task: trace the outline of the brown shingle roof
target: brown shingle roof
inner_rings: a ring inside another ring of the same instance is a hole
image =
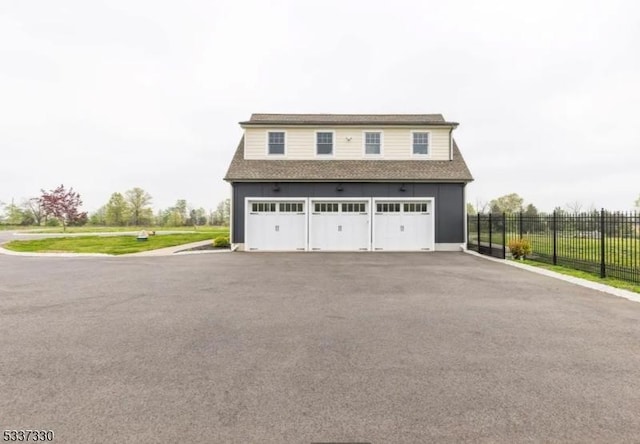
[[[248,181],[359,181],[388,181],[469,182],[473,179],[459,150],[454,139],[453,146],[453,160],[371,160],[367,159],[357,160],[287,160],[283,159],[265,160],[244,159],[244,138],[242,138],[230,165],[224,180],[231,182]]]
[[[249,121],[240,122],[242,126],[263,125],[437,125],[458,126],[457,122],[447,122],[441,114],[252,114]]]

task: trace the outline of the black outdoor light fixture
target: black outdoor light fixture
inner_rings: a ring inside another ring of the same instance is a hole
[[[336,190],[337,191],[343,191],[343,187],[341,183],[337,185]]]
[[[406,188],[404,182],[402,185],[401,183],[401,187],[400,185],[399,191],[404,192],[406,191]]]
[[[274,183],[272,190],[275,192],[279,192],[280,190],[280,188],[279,183]]]

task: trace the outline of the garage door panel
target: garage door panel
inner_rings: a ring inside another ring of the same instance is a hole
[[[275,201],[249,201],[249,210],[246,223],[246,249],[253,251],[295,251],[306,250],[306,222],[305,201],[284,202],[273,200]]]
[[[369,250],[370,238],[370,219],[368,211],[368,202],[364,201],[355,202],[351,201],[335,201],[331,202],[317,201],[312,201],[311,205],[313,210],[310,216],[310,223],[309,246],[311,250],[316,251],[322,250],[329,251],[350,251]]]
[[[433,220],[431,212],[432,202],[428,201],[399,201],[379,201],[375,202],[376,210],[373,217],[373,248],[377,251],[428,251],[434,249],[434,241]]]

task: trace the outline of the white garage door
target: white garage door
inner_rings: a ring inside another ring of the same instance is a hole
[[[429,200],[422,201],[380,200],[374,200],[373,231],[373,249],[377,251],[383,250],[392,251],[425,251],[434,249],[433,202]]]
[[[252,251],[260,250],[269,251],[283,251],[306,250],[306,202],[302,200],[298,201],[253,201],[249,200],[247,211],[245,241],[245,248]]]
[[[312,200],[310,204],[309,249],[315,251],[321,250],[332,251],[350,251],[369,250],[370,242],[370,228],[369,201],[316,201]]]

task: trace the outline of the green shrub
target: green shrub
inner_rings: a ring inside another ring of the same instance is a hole
[[[56,218],[50,218],[49,220],[48,218],[45,225],[49,227],[56,227],[60,226],[60,223],[58,219]]]
[[[229,238],[224,236],[220,236],[215,238],[213,242],[215,247],[224,248],[225,248],[230,246]]]
[[[524,258],[531,253],[531,247],[529,241],[526,239],[521,238],[519,239],[513,239],[509,241],[508,246],[512,255],[516,259]]]

